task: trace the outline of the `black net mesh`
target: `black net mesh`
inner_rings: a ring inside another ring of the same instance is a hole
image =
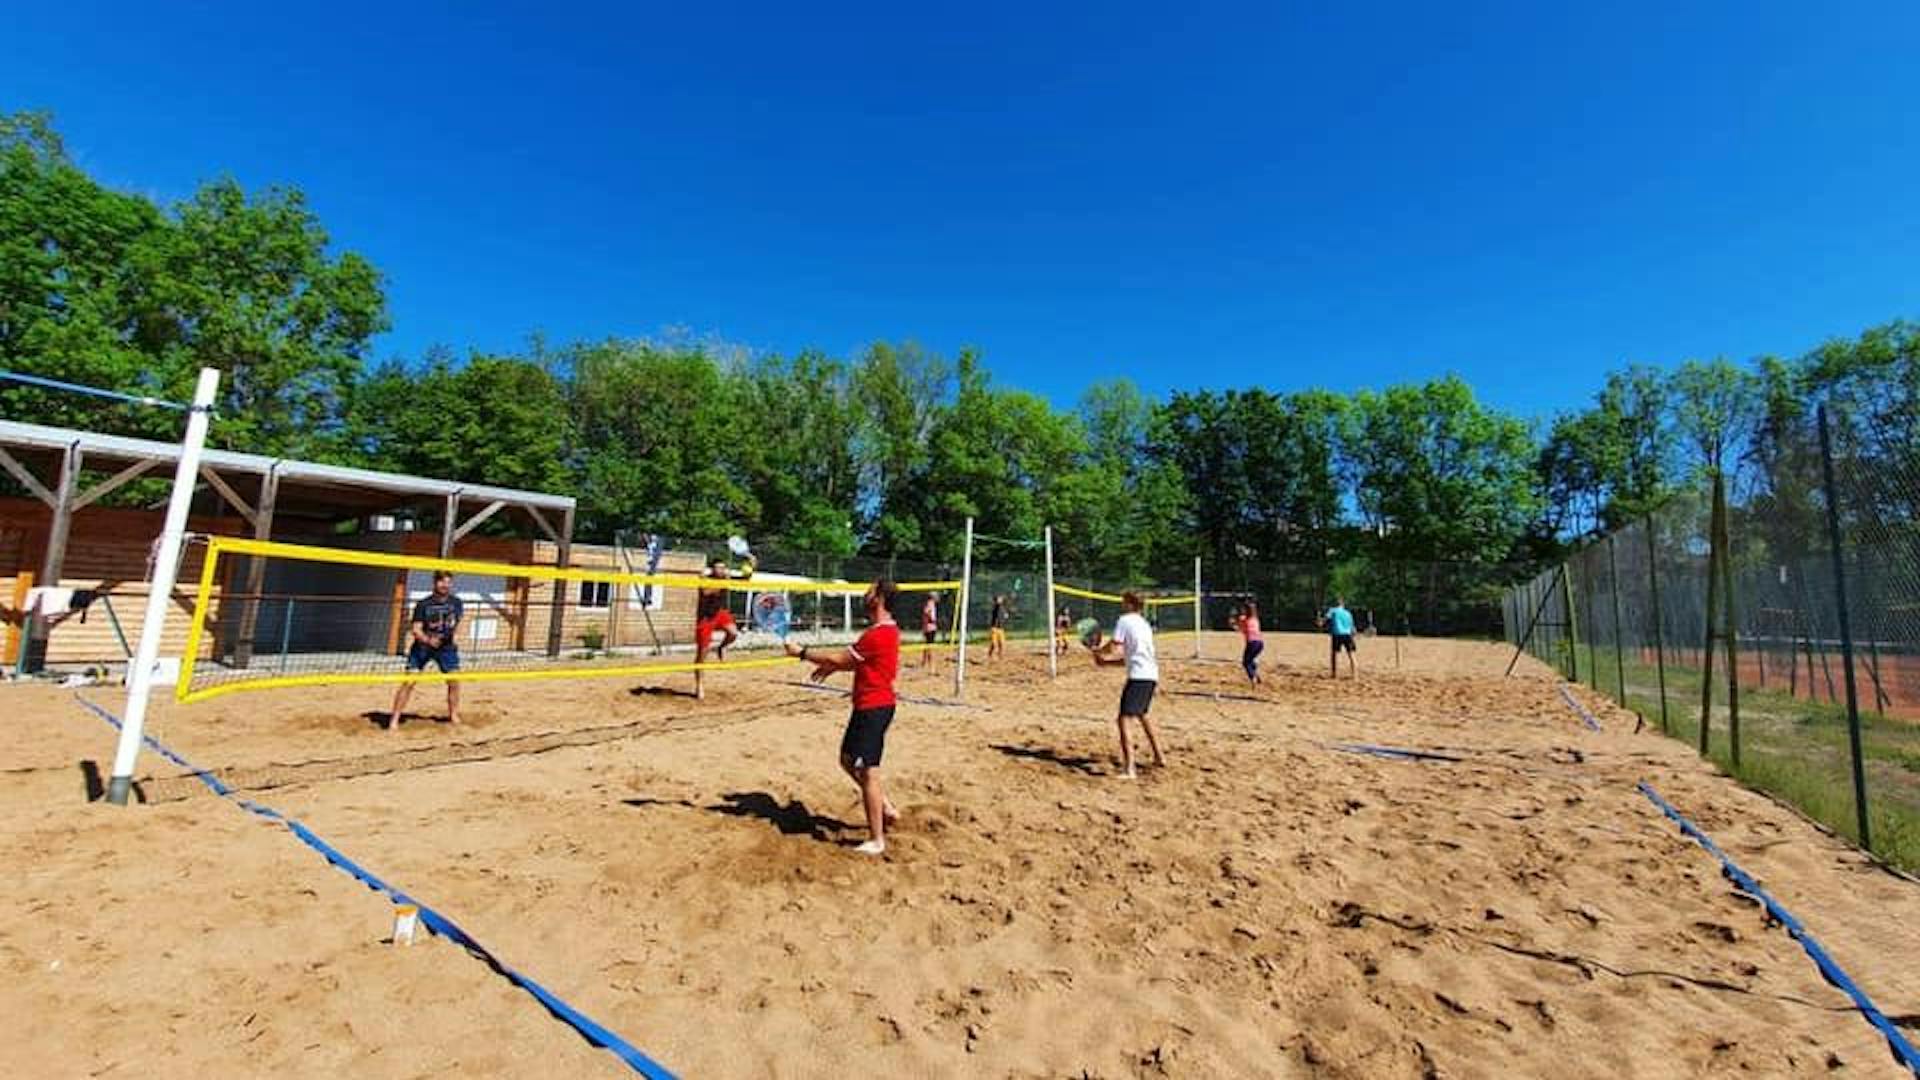
[[[1721,488],[1722,517],[1716,517],[1714,484],[1704,479],[1647,516],[1508,591],[1501,604],[1509,641],[1571,677],[1607,693],[1753,785],[1792,801],[1807,813],[1858,842],[1864,825],[1872,850],[1897,863],[1920,868],[1920,517],[1920,446],[1911,421],[1836,399],[1829,414],[1830,460],[1823,459],[1819,414],[1814,408],[1774,418]],[[1848,675],[1857,707],[1859,748],[1853,747]]]

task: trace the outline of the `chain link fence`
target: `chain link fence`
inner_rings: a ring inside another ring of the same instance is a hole
[[[1920,446],[1914,425],[1891,424],[1866,410],[1842,407],[1774,420],[1735,469],[1682,492],[1651,515],[1592,544],[1506,593],[1503,602],[1508,641],[1625,705],[1749,784],[1791,802],[1812,817],[1894,864],[1920,871]]]

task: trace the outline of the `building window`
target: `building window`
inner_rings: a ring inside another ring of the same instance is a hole
[[[579,581],[578,606],[584,609],[605,609],[610,606],[611,584],[603,581]]]

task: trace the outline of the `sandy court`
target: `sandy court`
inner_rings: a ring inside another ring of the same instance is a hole
[[[1886,1012],[1920,1028],[1920,885],[1898,878],[1593,697],[1604,731],[1587,731],[1533,661],[1503,680],[1508,651],[1494,645],[1410,640],[1363,640],[1361,682],[1326,680],[1324,638],[1269,635],[1267,684],[1251,692],[1230,661],[1238,643],[1218,634],[1198,664],[1172,639],[1156,706],[1171,763],[1130,783],[1115,777],[1112,713],[1121,675],[1072,655],[1054,683],[1031,651],[971,668],[965,706],[904,703],[888,745],[887,780],[906,817],[882,863],[848,850],[863,834],[853,788],[832,765],[846,701],[791,684],[804,669],[717,674],[704,704],[686,698],[687,676],[472,686],[459,728],[417,718],[391,734],[374,729],[385,688],[253,692],[156,712],[153,734],[453,918],[500,955],[683,1076],[1337,1076],[1901,1075],[1880,1036],[1633,786],[1648,780],[1794,911]],[[64,690],[0,688],[18,733],[1,756],[0,852],[14,871],[0,888],[7,1075],[624,1075],[627,1071],[467,954],[438,939],[401,950],[385,943],[392,907],[273,825],[239,811],[153,754],[142,758],[142,809],[86,804],[87,761],[104,773],[113,733]],[[907,670],[903,693],[950,698],[950,660],[930,674]],[[1341,744],[1394,745],[1458,759],[1411,761],[1347,752]],[[439,688],[423,687],[412,709],[438,717]],[[95,689],[90,698],[117,712],[120,693]]]

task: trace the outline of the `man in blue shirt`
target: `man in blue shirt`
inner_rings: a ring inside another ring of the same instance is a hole
[[[408,673],[423,672],[428,663],[434,664],[442,674],[451,676],[461,668],[456,633],[464,614],[464,602],[453,592],[453,576],[450,571],[440,570],[434,573],[432,592],[416,604],[410,620],[406,665]],[[387,727],[389,731],[397,730],[405,707],[413,689],[413,682],[403,682],[397,689]],[[449,724],[458,724],[459,683],[450,678],[446,680]]]
[[[1357,669],[1354,619],[1350,611],[1344,607],[1344,597],[1336,597],[1334,605],[1326,611],[1321,621],[1327,627],[1330,634],[1331,650],[1330,656],[1331,668],[1330,677],[1337,678],[1339,657],[1342,650],[1347,653],[1350,675],[1357,680]]]

